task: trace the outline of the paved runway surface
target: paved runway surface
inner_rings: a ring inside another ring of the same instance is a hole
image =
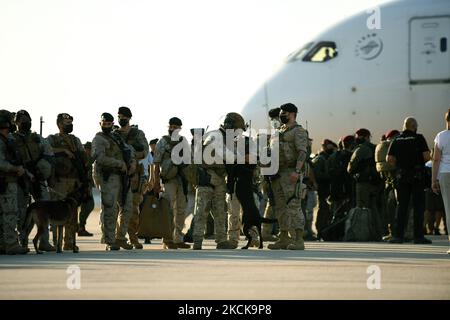
[[[162,250],[161,240],[154,240],[142,250],[106,252],[99,240],[98,212],[89,218],[88,230],[96,232],[94,238],[79,238],[80,253],[65,252],[61,254],[51,253],[36,255],[33,249],[27,256],[0,256],[0,299],[450,299],[450,255],[445,253],[448,249],[448,242],[445,236],[432,236],[433,245],[417,245],[409,244],[395,245],[384,243],[344,243],[306,242],[306,251],[277,251],[252,249],[248,250],[215,250],[214,240],[205,240],[203,251],[183,250]],[[80,289],[69,289],[67,283],[74,285],[73,275],[67,273],[67,268],[73,265],[80,267]],[[374,279],[380,278],[380,289],[368,289],[367,283],[370,276],[369,284],[375,284]],[[378,266],[380,273],[371,274]],[[241,246],[245,243],[242,237]]]

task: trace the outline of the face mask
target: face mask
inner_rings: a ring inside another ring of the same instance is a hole
[[[129,123],[129,119],[120,119],[119,121],[119,125],[122,127],[127,126]]]
[[[271,120],[271,127],[274,129],[278,129],[281,125],[280,121],[277,119],[273,119],[275,120]]]
[[[112,131],[112,127],[101,127],[103,133],[108,134],[110,134]]]
[[[365,139],[361,137],[360,137],[355,140],[356,144],[359,144],[357,145],[364,143]]]
[[[289,122],[289,119],[287,115],[281,115],[280,118],[281,123],[286,124]]]
[[[31,122],[24,122],[19,124],[19,130],[22,132],[26,132],[30,131],[31,127]]]
[[[67,134],[71,133],[73,130],[73,124],[68,124],[70,125],[64,125],[63,128],[64,133]]]

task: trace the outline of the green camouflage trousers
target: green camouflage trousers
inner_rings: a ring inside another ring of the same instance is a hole
[[[16,231],[16,227],[18,218],[17,195],[17,189],[18,187],[16,182],[8,182],[8,184],[5,193],[0,194],[0,246],[4,248],[18,243],[18,235]]]
[[[207,186],[201,186],[197,187],[196,192],[194,215],[194,226],[193,237],[194,241],[203,241],[207,218],[211,210],[214,220],[215,238],[216,244],[227,240],[226,227],[226,205],[225,201],[226,195],[226,187],[225,180],[215,175],[212,180],[213,182],[214,188]]]
[[[102,223],[102,229],[104,234],[105,244],[114,244],[116,240],[123,240],[127,241],[126,235],[128,231],[128,226],[132,211],[132,194],[130,189],[128,191],[125,203],[123,207],[118,204],[122,195],[122,188],[121,177],[117,174],[110,174],[108,181],[100,180],[101,201],[102,205],[101,207]]]
[[[239,241],[240,237],[241,221],[241,213],[242,209],[238,199],[235,193],[232,195],[226,194],[226,200],[228,212],[228,239],[231,241]]]
[[[291,182],[289,178],[290,174],[296,171],[293,169],[280,169],[279,173],[280,177],[271,183],[275,202],[273,209],[274,210],[278,220],[280,231],[287,231],[299,229],[303,230],[305,225],[305,219],[301,209],[301,199],[296,197],[291,198],[295,193],[296,185]]]
[[[183,242],[183,235],[182,231],[184,227],[185,219],[185,213],[187,204],[186,197],[183,192],[182,181],[178,176],[174,178],[169,180],[164,183],[164,190],[163,197],[169,201],[170,207],[174,221],[173,242],[175,243],[179,243]]]

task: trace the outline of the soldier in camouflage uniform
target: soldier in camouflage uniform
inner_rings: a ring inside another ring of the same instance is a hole
[[[164,248],[173,249],[182,248],[189,249],[191,246],[184,242],[184,236],[182,232],[185,220],[185,213],[187,202],[187,192],[188,184],[181,175],[179,171],[179,167],[174,164],[171,155],[173,148],[180,143],[184,143],[188,146],[186,139],[178,134],[182,126],[182,122],[178,117],[174,117],[169,120],[169,126],[168,135],[163,136],[158,142],[156,146],[155,155],[153,162],[155,171],[155,183],[154,190],[158,193],[161,189],[160,180],[162,180],[164,187],[164,192],[163,196],[169,200],[171,210],[174,221],[173,239],[163,239]]]
[[[51,185],[52,189],[57,192],[51,192],[51,197],[55,200],[60,200],[65,198],[68,194],[81,187],[83,182],[87,181],[87,161],[84,148],[79,138],[71,134],[73,130],[73,117],[66,113],[62,113],[57,115],[57,125],[59,129],[59,133],[47,136],[47,139],[52,148],[55,155],[55,178]],[[78,230],[78,214],[72,220],[65,225],[64,243],[63,250],[79,251],[77,246],[73,247],[74,239]]]
[[[22,165],[17,165],[15,152],[13,148],[14,141],[10,140],[14,138],[8,133],[13,126],[11,116],[6,110],[1,110],[0,115],[0,254],[25,254],[28,252],[26,248],[20,246],[18,242],[18,235],[16,231],[18,216],[17,196],[18,188],[17,179],[26,173]]]
[[[144,166],[138,162],[146,158],[149,152],[149,147],[148,142],[143,131],[139,130],[137,126],[130,126],[129,120],[133,117],[130,109],[126,107],[120,107],[118,111],[118,115],[120,127],[117,131],[122,137],[126,143],[130,145],[134,148],[136,161],[138,164],[136,172],[132,177],[131,189],[133,194],[132,198],[132,215],[131,215],[128,227],[128,232],[131,244],[133,245],[135,249],[143,249],[143,245],[139,243],[137,235],[139,226],[139,208],[143,199],[142,192],[144,182],[141,177],[144,173]]]
[[[50,197],[47,186],[47,179],[50,178],[54,161],[54,155],[52,149],[47,140],[43,139],[40,135],[30,130],[32,121],[29,113],[25,110],[21,110],[16,113],[15,121],[18,131],[13,133],[16,143],[16,149],[25,168],[32,177],[32,179],[26,179],[22,181],[26,182],[22,186],[18,188],[18,203],[19,215],[17,228],[19,233],[19,238],[21,245],[27,248],[28,244],[27,230],[33,226],[25,226],[26,210],[31,201],[31,195],[35,201],[40,200],[50,200]],[[42,251],[55,251],[54,247],[50,245],[48,228],[40,238],[38,249]]]
[[[277,217],[280,229],[280,235],[279,240],[272,244],[267,245],[269,249],[275,250],[279,249],[304,250],[304,243],[303,236],[305,221],[304,215],[301,210],[301,190],[304,167],[308,151],[308,136],[306,131],[296,122],[296,118],[298,110],[296,106],[291,103],[281,105],[280,120],[283,124],[277,131],[279,141],[276,140],[277,136],[273,137],[271,144],[279,142],[279,170],[276,178],[272,179],[272,188],[274,196],[274,207]],[[291,240],[288,234],[291,229],[295,230],[295,238]],[[272,157],[277,155],[272,154]]]
[[[89,216],[94,209],[95,205],[92,190],[94,187],[94,183],[92,173],[93,158],[92,155],[92,143],[87,141],[84,145],[85,150],[87,159],[87,170],[89,187],[88,188],[88,196],[86,200],[81,203],[79,215],[79,223],[78,236],[82,236],[91,237],[94,235],[86,230],[86,226],[87,220]]]
[[[102,131],[97,133],[92,142],[92,149],[94,161],[94,178],[101,191],[102,215],[102,225],[103,237],[106,244],[106,250],[119,250],[121,247],[128,250],[133,248],[127,241],[126,235],[128,230],[128,225],[132,212],[132,193],[128,183],[127,183],[136,170],[136,162],[133,148],[121,141],[121,137],[112,133],[114,118],[110,113],[102,113],[100,124]]]
[[[243,120],[241,116],[235,113],[228,113],[223,124],[219,130],[212,131],[207,134],[203,143],[203,149],[214,147],[210,155],[217,160],[210,164],[204,163],[198,167],[199,183],[196,189],[196,193],[194,215],[194,226],[193,237],[194,243],[193,250],[201,250],[202,244],[207,218],[211,210],[214,218],[215,240],[217,244],[217,249],[236,249],[236,244],[227,240],[226,225],[227,221],[226,204],[226,194],[227,190],[226,181],[225,157],[224,154],[220,155],[215,154],[215,150],[220,149],[225,150],[226,140],[225,142],[226,130],[244,126]]]

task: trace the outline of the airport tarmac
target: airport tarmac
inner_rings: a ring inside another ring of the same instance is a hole
[[[94,237],[78,237],[79,253],[66,252],[62,254],[50,253],[36,255],[33,248],[28,255],[14,256],[0,255],[0,299],[206,299],[395,299],[450,299],[450,255],[445,253],[449,248],[446,236],[429,236],[434,241],[432,245],[373,243],[306,242],[306,251],[272,251],[267,249],[267,242],[263,251],[253,248],[249,250],[216,250],[214,240],[205,240],[203,250],[162,250],[161,240],[155,239],[142,250],[107,252],[100,239],[99,213],[95,212],[88,219],[88,230],[95,233]],[[245,245],[242,237],[240,246]]]

